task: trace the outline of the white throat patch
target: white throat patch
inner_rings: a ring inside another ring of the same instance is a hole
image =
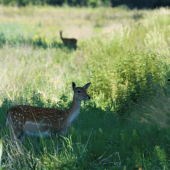
[[[70,122],[70,124],[76,119],[79,113],[80,109],[77,109],[71,117]]]
[[[80,110],[80,106],[72,115],[69,122],[71,124],[78,116]],[[81,106],[81,101],[79,101],[79,105]]]

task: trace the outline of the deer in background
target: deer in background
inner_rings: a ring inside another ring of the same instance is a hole
[[[76,49],[77,49],[77,39],[71,38],[63,38],[62,35],[62,31],[60,31],[60,37],[63,42],[65,46],[71,45],[72,46]]]
[[[55,134],[57,138],[59,134],[64,135],[65,135],[69,129],[71,125],[78,116],[80,109],[82,100],[90,100],[91,97],[88,95],[86,91],[89,87],[91,83],[88,83],[82,87],[76,87],[76,83],[72,82],[72,88],[74,92],[72,105],[71,106],[68,110],[61,110],[54,108],[43,108],[24,105],[13,106],[12,108],[7,111],[6,116],[6,127],[10,126],[11,132],[11,140],[13,141],[16,139],[20,140],[22,143],[25,139],[25,135],[36,136],[36,137],[40,136],[49,137],[53,131]]]

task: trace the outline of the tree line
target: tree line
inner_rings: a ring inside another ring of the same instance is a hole
[[[71,6],[83,7],[84,6],[96,7],[99,6],[110,6],[115,7],[121,5],[126,5],[130,8],[140,8],[138,9],[147,8],[155,8],[163,6],[170,6],[170,0],[138,0],[140,1],[134,0],[0,0],[0,4],[6,5],[10,5],[25,6],[30,4],[35,5],[50,5],[61,6],[65,4]]]

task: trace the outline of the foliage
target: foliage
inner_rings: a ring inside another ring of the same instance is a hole
[[[37,5],[42,5],[46,4],[53,5],[58,5],[60,6],[64,4],[67,4],[71,6],[88,6],[95,7],[103,5],[108,5],[109,3],[109,1],[107,0],[87,0],[83,1],[79,0],[0,0],[0,3],[6,5],[12,5],[25,6],[30,4]]]
[[[169,145],[170,127],[169,129],[170,115],[169,96],[170,90],[167,80],[170,74],[169,28],[170,22],[169,18],[170,12],[169,8],[164,8],[152,10],[129,10],[125,7],[111,8],[72,8],[66,7],[62,8],[29,6],[20,8],[2,6],[0,16],[4,22],[0,24],[0,40],[1,44],[0,53],[0,113],[1,117],[0,122],[0,129],[3,146],[3,151],[1,161],[2,168],[7,169],[90,169],[98,170],[109,169],[115,170],[120,169],[169,169],[170,165],[169,161],[170,157]],[[83,102],[78,118],[72,125],[66,136],[62,136],[57,140],[53,135],[49,138],[38,137],[40,138],[27,137],[23,144],[10,142],[10,130],[5,128],[5,115],[8,109],[15,105],[21,104],[42,107],[68,109],[72,101],[73,94],[71,85],[74,80],[77,86],[82,86],[88,82],[92,83],[87,92],[91,97],[91,101]],[[92,35],[84,31],[80,34],[87,35],[86,39],[79,39],[78,43],[78,47],[76,51],[63,46],[59,36],[59,30],[63,27],[68,29],[70,34],[82,26],[79,25],[91,25]],[[73,22],[75,25],[73,31],[70,29]],[[79,1],[74,1],[76,5]],[[90,1],[93,3],[98,1]],[[80,19],[76,16],[81,16]]]
[[[30,4],[37,5],[42,5],[47,4],[52,5],[56,5],[60,6],[64,4],[67,4],[71,6],[88,6],[92,7],[103,6],[107,6],[111,5],[113,7],[121,5],[126,5],[130,8],[154,8],[164,6],[169,6],[170,4],[170,0],[163,1],[154,0],[150,1],[146,0],[142,0],[139,2],[138,2],[134,0],[82,0],[84,1],[80,0],[0,0],[0,3],[6,5],[12,5],[25,6]]]
[[[31,33],[27,33],[25,28],[22,26],[18,24],[14,23],[8,23],[6,24],[0,24],[0,44],[1,46],[7,43],[7,44],[16,45],[23,43],[29,43],[31,39],[32,36]]]
[[[34,47],[40,47],[44,48],[51,47],[61,48],[63,47],[62,43],[55,40],[53,40],[51,41],[45,38],[38,35],[33,35],[34,29],[28,31],[30,32],[28,34],[27,31],[25,27],[15,23],[12,23],[8,24],[0,24],[0,44],[1,48],[4,44],[7,44],[13,46],[17,45],[19,46],[28,44],[27,45],[33,44]]]

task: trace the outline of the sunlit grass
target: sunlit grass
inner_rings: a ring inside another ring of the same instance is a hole
[[[98,8],[94,9],[90,8],[47,7],[31,6],[19,8],[15,7],[6,7],[0,6],[0,18],[1,22],[0,39],[2,45],[0,49],[0,105],[1,103],[0,112],[1,116],[0,125],[3,146],[2,165],[7,169],[23,169],[27,168],[36,169],[131,169],[169,169],[169,137],[170,132],[169,125],[169,84],[166,82],[170,75],[169,38],[169,30],[170,20],[168,19],[170,10],[166,8],[152,10],[130,10],[124,7],[112,8]],[[90,82],[92,83],[87,93],[92,97],[91,101],[83,102],[78,119],[73,124],[66,137],[62,137],[58,139],[54,137],[48,138],[34,138],[28,137],[23,144],[10,142],[10,131],[5,128],[5,112],[14,105],[25,104],[34,106],[67,109],[71,105],[73,93],[71,83],[75,82],[77,86],[81,86],[86,83]],[[59,36],[59,30],[63,30],[63,37],[69,37],[78,38],[78,50],[74,50],[63,46]],[[31,33],[30,42],[26,39]]]
[[[127,12],[127,9],[121,8],[81,8],[80,9],[76,8],[71,8],[65,7],[63,8],[46,6],[48,7],[35,6],[31,6],[18,8],[19,7],[8,7],[0,6],[0,17],[1,23],[7,23],[11,22],[19,23],[26,26],[28,30],[30,29],[34,29],[36,34],[37,34],[50,39],[56,38],[57,40],[59,37],[59,31],[60,29],[64,30],[63,34],[67,37],[74,37],[80,40],[84,39],[89,38],[97,34],[95,29],[102,31],[101,27],[102,28],[109,27],[115,24],[123,23],[127,23],[135,21],[141,18],[147,11],[138,11],[136,10]],[[135,16],[138,15],[138,18]]]

